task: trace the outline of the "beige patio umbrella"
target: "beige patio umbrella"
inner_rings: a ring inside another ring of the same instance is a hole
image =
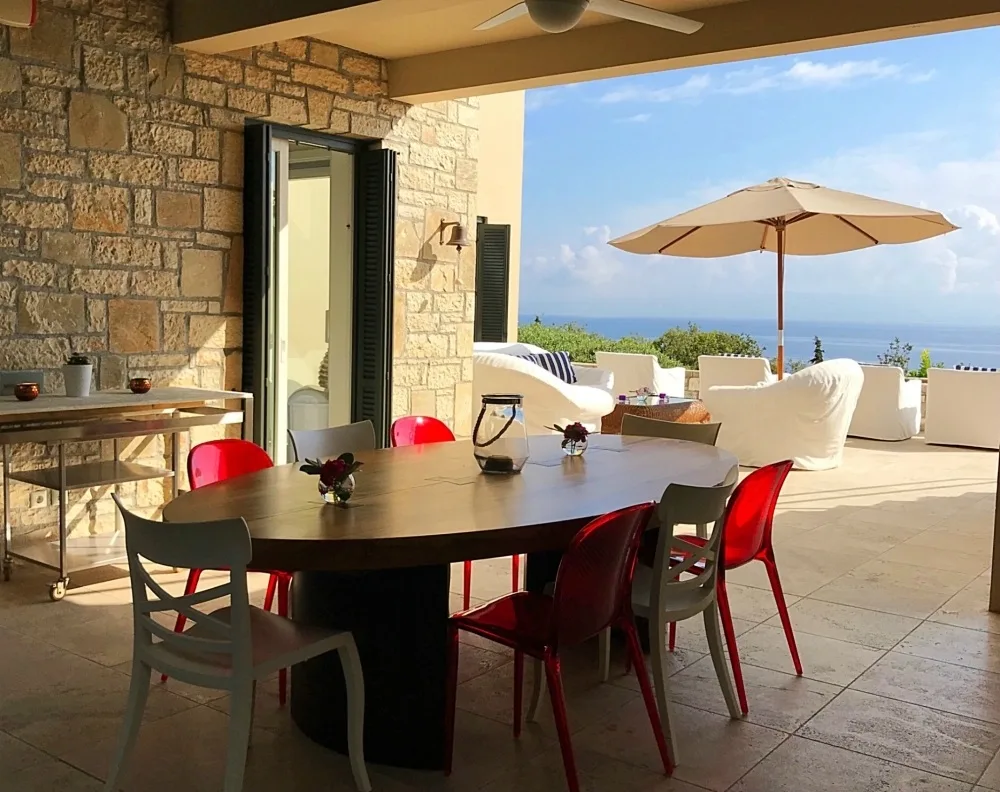
[[[782,378],[784,369],[783,316],[783,296],[785,255],[824,255],[851,251],[881,244],[898,244],[922,241],[957,229],[941,213],[783,178],[776,178],[762,184],[742,189],[721,199],[610,241],[612,246],[631,253],[697,258],[715,258],[765,250],[777,252],[778,376]]]

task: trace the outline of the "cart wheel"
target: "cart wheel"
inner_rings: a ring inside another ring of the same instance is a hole
[[[2,563],[2,578],[4,582],[10,582],[12,575],[12,569],[13,565],[11,559],[4,559]]]
[[[54,583],[50,584],[49,593],[50,599],[53,601],[61,601],[65,596],[68,584],[68,579],[62,579]]]

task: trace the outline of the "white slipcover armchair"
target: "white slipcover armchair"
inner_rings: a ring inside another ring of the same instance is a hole
[[[612,394],[614,382],[614,378],[611,372],[592,365],[573,363],[572,366],[577,378],[576,384],[600,388]],[[475,342],[474,347],[474,352],[484,352],[519,356],[531,353],[543,353],[548,351],[538,346],[519,342],[515,343],[501,342]]]
[[[932,444],[972,447],[997,450],[1000,445],[1000,372],[942,369],[928,369],[925,441]]]
[[[602,417],[614,409],[614,399],[607,390],[579,384],[570,385],[532,362],[512,355],[476,351],[473,355],[473,423],[478,412],[482,395],[490,393],[517,393],[523,396],[526,427],[529,434],[551,434],[551,425],[581,422],[589,431],[599,431]]]
[[[650,388],[654,394],[663,393],[671,397],[680,398],[685,395],[685,371],[683,367],[661,368],[656,355],[648,354],[616,353],[598,351],[596,355],[597,368],[612,372],[614,386],[619,394],[631,394],[642,388]]]
[[[922,382],[918,379],[906,380],[902,369],[894,366],[870,365],[860,365],[864,375],[863,387],[848,432],[849,436],[879,440],[896,441],[908,439],[919,433],[921,422]]]
[[[823,470],[838,467],[841,463],[849,425],[862,389],[864,374],[856,361],[839,359],[811,366],[780,381],[740,386],[713,386],[701,397],[714,420],[722,423],[716,445],[735,454],[743,466],[758,467],[791,458],[796,469]]]
[[[698,358],[700,394],[704,394],[713,387],[718,385],[731,386],[753,385],[777,381],[776,375],[772,372],[770,362],[762,357],[752,357],[729,355],[702,355]]]

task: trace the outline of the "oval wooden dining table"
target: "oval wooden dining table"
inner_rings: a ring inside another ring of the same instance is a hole
[[[467,441],[362,452],[356,490],[347,508],[322,503],[315,480],[292,465],[270,468],[184,493],[165,507],[164,519],[173,523],[243,517],[252,536],[253,568],[294,571],[292,613],[298,622],[354,632],[365,676],[365,753],[370,762],[416,769],[441,769],[443,753],[449,575],[451,562],[564,550],[580,527],[592,518],[621,507],[659,499],[670,482],[709,487],[721,483],[738,462],[731,453],[714,447],[681,441],[593,434],[584,457],[570,458],[562,454],[559,436],[530,437],[530,460],[519,475],[482,475]],[[337,653],[327,654],[292,669],[291,714],[299,728],[314,741],[346,754],[346,698]]]

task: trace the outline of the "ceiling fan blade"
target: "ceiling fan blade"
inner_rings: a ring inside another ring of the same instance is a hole
[[[643,6],[624,0],[592,0],[588,10],[615,17],[639,23],[658,27],[684,34],[692,34],[702,28],[704,23]]]
[[[528,14],[528,8],[526,3],[522,2],[485,21],[476,27],[475,30],[480,31],[491,29],[498,26],[514,20]]]

